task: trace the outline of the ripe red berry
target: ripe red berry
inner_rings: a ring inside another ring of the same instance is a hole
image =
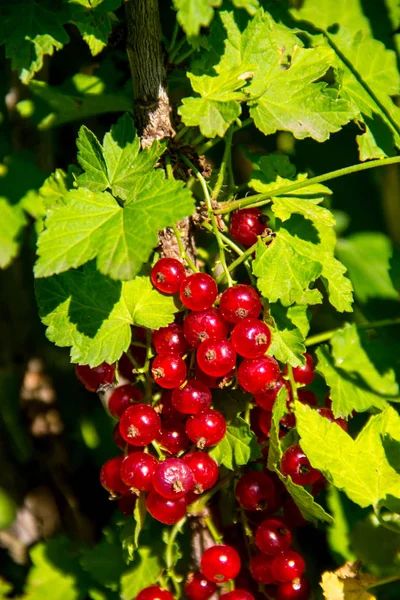
[[[228,333],[228,326],[226,322],[223,318],[219,310],[215,308],[210,308],[203,311],[197,312],[192,312],[185,318],[183,326],[183,331],[186,339],[191,346],[198,347],[199,344],[207,339],[222,339],[226,337]]]
[[[197,351],[196,359],[199,366],[203,372],[214,377],[221,377],[229,373],[234,368],[236,361],[236,353],[231,344],[228,340],[214,340],[208,339],[200,345]]]
[[[246,391],[252,394],[260,394],[265,392],[270,388],[275,387],[277,382],[280,378],[280,373],[279,366],[276,360],[273,358],[265,356],[265,357],[254,359],[247,359],[243,360],[238,369],[238,380],[241,387]]]
[[[186,498],[182,497],[176,500],[167,499],[160,495],[156,491],[152,490],[148,495],[146,499],[146,507],[151,516],[155,519],[167,525],[171,525],[176,523],[185,516],[187,503]]]
[[[116,446],[123,451],[125,451],[127,444],[125,440],[123,439],[119,429],[119,423],[117,423],[114,428],[113,433],[113,440]]]
[[[276,502],[276,489],[273,481],[266,473],[258,471],[252,471],[242,475],[237,484],[235,490],[235,496],[240,505],[246,510],[255,511],[267,510],[270,506],[274,506]]]
[[[156,262],[151,271],[151,280],[154,286],[161,292],[167,294],[174,294],[178,292],[182,281],[185,279],[186,275],[185,270],[181,262],[173,258],[162,258]]]
[[[171,355],[166,355],[156,356],[152,364],[151,372],[156,383],[162,387],[170,389],[178,387],[185,381],[187,372],[186,362],[178,355],[169,354]]]
[[[205,273],[195,273],[190,275],[181,283],[180,290],[180,297],[184,306],[194,311],[203,311],[211,307],[214,303],[218,294],[218,289],[215,280],[209,275]]]
[[[242,284],[239,284],[225,290],[221,296],[220,301],[220,311],[224,319],[225,319],[230,323],[238,323],[243,319],[252,317],[253,318],[257,318],[261,312],[262,306],[258,293],[250,286]]]
[[[210,455],[205,452],[199,451],[193,451],[183,456],[182,459],[191,469],[193,473],[195,481],[195,493],[202,493],[206,490],[212,488],[217,482],[219,474],[218,466],[215,460]]]
[[[209,408],[211,404],[212,398],[210,390],[200,382],[194,379],[192,379],[187,381],[185,386],[182,388],[176,388],[173,393],[172,398],[172,403],[175,409],[180,412],[186,414],[197,414]]]
[[[191,600],[208,600],[215,592],[217,588],[215,583],[207,580],[203,574],[199,572],[191,574],[185,584],[184,589],[186,596]]]
[[[251,359],[263,357],[271,344],[271,335],[269,327],[263,322],[257,319],[251,318],[245,318],[234,327],[231,336],[231,342],[236,352],[242,357]]]
[[[195,369],[195,375],[196,379],[202,383],[207,387],[213,389],[222,389],[230,385],[234,378],[235,374],[235,369],[233,369],[228,373],[222,377],[215,377],[208,375],[202,371],[198,364],[196,364]]]
[[[119,419],[123,413],[132,403],[137,402],[141,400],[143,396],[139,389],[128,384],[115,388],[110,397],[108,403],[108,407],[109,411],[113,417]]]
[[[321,473],[312,467],[309,460],[299,445],[292,445],[284,453],[281,460],[281,472],[286,476],[290,476],[293,482],[299,485],[310,485],[321,479]]]
[[[158,464],[153,476],[152,481],[154,489],[157,493],[167,499],[176,500],[184,496],[194,487],[195,481],[192,471],[186,463],[177,458],[168,458]]]
[[[131,494],[123,496],[122,497],[118,499],[117,504],[118,508],[123,515],[126,516],[132,516],[133,514],[137,498],[135,495]]]
[[[291,546],[292,536],[290,531],[284,521],[277,517],[264,520],[258,527],[255,534],[255,542],[260,551],[269,555],[277,555],[288,550]]]
[[[292,581],[279,584],[276,589],[276,600],[307,600],[310,596],[310,586],[307,580],[304,576],[297,578]]]
[[[293,580],[302,576],[305,570],[305,562],[301,555],[294,551],[288,551],[277,556],[275,556],[271,564],[271,573],[277,581],[284,582],[292,582]]]
[[[190,441],[186,433],[185,423],[175,420],[169,420],[162,424],[161,432],[158,440],[162,448],[172,455],[175,455],[189,447]]]
[[[109,460],[101,467],[100,476],[100,482],[103,487],[112,494],[117,495],[125,495],[129,494],[129,488],[122,482],[120,475],[120,469],[124,456],[122,455]]]
[[[161,428],[161,422],[159,417],[155,410],[151,406],[144,404],[134,404],[127,408],[121,417],[120,424],[120,433],[127,443],[136,446],[144,446],[152,442],[159,436]]]
[[[88,391],[95,392],[102,388],[112,384],[114,380],[115,370],[115,366],[104,362],[101,364],[92,368],[87,365],[75,365],[75,372],[77,377]]]
[[[159,586],[154,585],[144,589],[136,596],[136,600],[174,600],[172,594],[166,590],[161,589]]]
[[[210,409],[197,415],[189,417],[186,423],[186,432],[190,440],[196,444],[201,449],[214,445],[220,442],[224,436],[226,431],[226,423],[222,414],[212,409]]]
[[[260,209],[256,208],[245,208],[235,211],[232,215],[230,223],[230,234],[234,240],[246,247],[250,247],[257,242],[257,236],[260,236],[266,228],[266,219]]]
[[[288,402],[291,402],[293,400],[292,396],[292,392],[290,382],[280,377],[277,381],[275,386],[267,390],[263,393],[254,395],[254,398],[257,405],[261,408],[266,411],[272,411],[276,398],[281,388],[284,386],[287,388],[288,396]]]
[[[298,384],[309,385],[313,381],[314,377],[314,369],[313,360],[310,354],[306,353],[304,356],[306,360],[305,365],[293,368],[293,375],[294,379]]]
[[[250,559],[250,572],[253,579],[257,582],[264,585],[276,583],[276,579],[271,572],[271,565],[273,558],[269,556],[262,553],[258,553]]]
[[[306,404],[310,406],[317,406],[318,404],[318,399],[316,395],[312,390],[308,390],[301,388],[299,389],[298,390],[298,400],[304,404]]]
[[[254,596],[249,592],[245,590],[241,589],[236,589],[232,591],[224,594],[220,595],[220,600],[224,599],[225,600],[255,600]]]
[[[135,493],[142,491],[147,492],[151,491],[152,487],[152,477],[158,464],[157,458],[147,453],[138,451],[140,452],[133,452],[127,455],[122,462],[120,473],[122,481]]]
[[[172,323],[169,325],[152,332],[152,342],[156,351],[159,355],[168,354],[174,354],[183,355],[187,353],[189,349],[189,346],[184,335],[182,326],[176,323]]]
[[[162,416],[165,420],[181,421],[185,420],[186,416],[175,409],[172,403],[172,399],[173,389],[165,390],[164,389],[161,399],[155,404],[155,408]]]
[[[333,412],[330,408],[323,407],[321,408],[317,408],[317,412],[322,416],[328,420],[333,423],[335,423],[345,431],[347,432],[348,429],[348,425],[346,420],[342,418],[335,418]]]
[[[239,573],[241,566],[240,557],[234,548],[228,545],[218,545],[208,548],[203,554],[201,560],[201,570],[207,579],[219,584],[234,579]]]

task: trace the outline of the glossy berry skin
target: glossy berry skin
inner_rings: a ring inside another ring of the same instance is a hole
[[[101,467],[100,476],[100,483],[107,491],[114,495],[125,495],[129,494],[129,489],[123,482],[120,476],[120,469],[124,456],[122,455],[109,460]]]
[[[330,421],[330,422],[335,423],[345,431],[347,432],[348,428],[348,425],[346,420],[342,418],[335,418],[333,412],[330,408],[323,407],[321,408],[317,408],[317,412],[322,416]]]
[[[122,416],[123,412],[134,402],[138,402],[142,399],[143,395],[139,389],[128,384],[115,388],[110,397],[108,403],[108,409],[112,416],[118,419]]]
[[[208,600],[215,592],[217,588],[215,583],[207,580],[203,574],[198,572],[191,575],[186,582],[184,588],[185,593],[189,600]]]
[[[162,448],[172,455],[175,455],[189,447],[190,441],[186,433],[185,423],[175,420],[168,420],[162,424],[161,432],[158,440]]]
[[[259,550],[265,554],[272,555],[274,556],[289,550],[292,542],[292,535],[285,522],[278,517],[265,519],[258,527],[255,534],[255,542]]]
[[[280,372],[278,363],[275,359],[267,356],[255,359],[247,359],[243,360],[238,369],[238,380],[241,387],[246,391],[252,394],[260,394],[265,392],[270,388],[275,387],[277,382],[280,378]]]
[[[240,557],[234,548],[228,545],[217,545],[209,548],[203,553],[201,560],[201,570],[207,579],[216,583],[223,583],[234,579],[239,573],[241,566]]]
[[[151,371],[153,377],[156,383],[160,386],[167,389],[172,389],[180,386],[185,381],[187,372],[186,364],[180,355],[172,354],[166,355],[156,356],[153,361]]]
[[[119,429],[119,423],[117,423],[114,428],[113,433],[113,440],[116,446],[123,451],[125,451],[127,444],[125,440],[123,439]]]
[[[115,370],[115,366],[104,362],[102,364],[96,367],[92,368],[87,365],[75,365],[75,372],[77,377],[87,390],[91,392],[95,392],[100,388],[105,387],[112,384],[114,380]]]
[[[227,593],[220,596],[220,600],[224,599],[225,600],[255,600],[254,596],[249,592],[245,590],[241,589],[236,589],[232,591]]]
[[[307,457],[299,445],[292,445],[284,453],[281,460],[281,472],[286,476],[290,476],[293,482],[299,485],[310,485],[321,479],[321,473],[312,467]]]
[[[236,361],[236,353],[231,344],[228,340],[213,340],[209,339],[202,343],[198,348],[196,356],[197,363],[202,371],[208,375],[215,377],[222,377],[226,375],[234,368]]]
[[[176,500],[183,497],[194,487],[195,481],[192,470],[185,462],[177,458],[168,458],[158,464],[153,474],[152,481],[154,489],[158,494],[167,499]]]
[[[276,505],[276,490],[272,479],[266,473],[258,471],[253,471],[243,474],[240,478],[235,489],[235,496],[240,505],[246,510],[253,511],[260,511],[268,509],[268,507]]]
[[[194,379],[192,379],[187,381],[185,386],[182,388],[176,388],[172,395],[172,404],[177,411],[186,414],[197,414],[209,408],[211,404],[212,398],[210,390],[200,382]]]
[[[314,369],[313,360],[310,354],[306,353],[304,356],[306,360],[305,365],[293,368],[293,376],[296,383],[305,385],[309,385],[314,379]]]
[[[288,402],[292,402],[292,392],[290,382],[282,378],[277,380],[276,385],[268,389],[263,393],[254,395],[254,399],[257,405],[261,408],[266,411],[272,411],[276,398],[280,390],[284,386],[286,386],[288,393]]]
[[[164,390],[161,398],[155,405],[156,410],[160,413],[165,420],[181,421],[185,420],[186,416],[175,409],[172,403],[172,399],[173,389]]]
[[[182,460],[191,468],[195,482],[194,488],[196,493],[202,493],[206,490],[212,488],[217,482],[219,474],[218,466],[215,460],[210,455],[205,452],[199,451],[194,451],[188,453],[182,457]]]
[[[259,296],[255,289],[250,286],[242,284],[238,284],[224,291],[220,299],[220,311],[224,319],[230,323],[239,323],[242,319],[249,318],[257,318],[261,312],[262,306]]]
[[[231,343],[236,352],[241,356],[248,359],[259,358],[264,356],[270,345],[271,341],[271,335],[269,327],[263,322],[257,319],[251,318],[245,318],[234,327],[231,336]]]
[[[188,276],[182,283],[180,287],[180,298],[185,307],[193,311],[203,311],[211,307],[214,303],[218,294],[218,289],[215,280],[209,275],[205,273],[195,273]]]
[[[186,339],[189,344],[194,347],[198,347],[200,343],[208,339],[222,339],[226,337],[228,333],[228,326],[226,322],[223,318],[219,310],[215,308],[210,308],[203,311],[196,312],[192,312],[185,318],[183,326],[183,331]]]
[[[152,491],[152,477],[157,467],[158,463],[157,459],[153,456],[144,452],[132,452],[125,457],[121,464],[120,475],[123,482],[135,493]]]
[[[166,590],[161,589],[159,586],[154,585],[144,589],[136,596],[136,600],[174,600],[172,594]]]
[[[189,346],[184,335],[182,326],[176,323],[172,323],[166,327],[164,327],[152,332],[152,342],[155,349],[159,355],[168,354],[174,354],[183,355],[187,353],[189,349]]]
[[[271,573],[277,581],[284,582],[292,582],[293,580],[302,576],[305,570],[305,562],[301,555],[294,551],[290,550],[275,557],[274,558],[271,564]]]
[[[307,580],[304,576],[301,577],[289,582],[281,583],[277,586],[275,600],[307,600],[310,596],[310,586]]]
[[[196,444],[198,448],[203,449],[203,448],[215,445],[223,439],[226,431],[226,423],[222,414],[212,409],[210,409],[197,415],[191,416],[186,423],[186,432],[190,440]]]
[[[230,384],[234,378],[235,374],[235,369],[233,369],[228,373],[222,377],[214,377],[203,372],[200,368],[198,364],[196,364],[195,371],[195,378],[204,385],[209,388],[214,389],[222,389]]]
[[[250,559],[250,572],[253,579],[257,582],[264,585],[276,583],[276,579],[271,572],[271,566],[273,558],[262,553],[258,553]]]
[[[158,438],[161,428],[161,422],[159,416],[151,406],[144,404],[134,404],[127,408],[121,417],[120,424],[120,433],[127,443],[136,446],[145,446],[149,444],[153,441]]]
[[[170,500],[163,497],[153,490],[148,495],[146,499],[146,507],[151,516],[155,519],[167,525],[171,525],[176,523],[185,516],[187,503],[187,502],[184,496],[176,500]]]
[[[156,262],[152,269],[150,277],[153,284],[157,290],[165,294],[174,294],[178,292],[180,288],[181,282],[185,279],[186,275],[185,270],[181,262],[176,259],[170,258],[162,258]]]
[[[257,236],[260,236],[266,228],[266,219],[260,209],[256,208],[246,208],[235,211],[232,215],[230,223],[230,234],[234,240],[246,247],[250,247],[257,242]]]
[[[298,400],[302,403],[314,407],[318,405],[318,399],[316,395],[312,390],[308,390],[301,388],[299,389],[298,390]]]

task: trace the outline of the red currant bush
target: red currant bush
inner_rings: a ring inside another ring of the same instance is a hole
[[[161,428],[161,422],[158,414],[153,408],[145,404],[136,404],[127,408],[121,417],[120,424],[120,432],[124,440],[129,444],[136,446],[145,446],[158,438]]]
[[[265,393],[267,390],[276,386],[277,382],[280,378],[279,366],[276,360],[270,357],[261,357],[263,358],[251,359],[247,359],[243,360],[238,369],[238,380],[241,387],[246,391],[252,394],[258,394]]]
[[[167,499],[176,500],[184,496],[194,487],[195,481],[191,468],[183,461],[177,458],[168,458],[158,464],[153,474],[152,481],[154,489],[159,495]]]
[[[151,271],[151,280],[156,289],[165,294],[174,294],[178,292],[180,288],[181,282],[185,279],[186,275],[184,267],[177,259],[169,258],[162,258],[156,262]]]
[[[110,365],[104,362],[102,364],[96,367],[92,368],[87,365],[75,365],[75,372],[77,377],[89,392],[95,392],[104,387],[111,385],[114,381],[115,369],[114,365]]]
[[[185,584],[184,589],[186,596],[191,600],[207,600],[215,593],[217,589],[217,585],[213,582],[208,580],[202,573],[198,572],[197,573],[191,574]]]
[[[234,368],[236,361],[236,353],[231,344],[228,340],[214,340],[210,339],[205,341],[198,347],[196,358],[197,362],[202,371],[208,375],[215,377],[221,377],[226,375]]]
[[[299,485],[310,485],[321,479],[321,473],[312,467],[309,460],[299,445],[292,445],[284,453],[281,460],[281,472],[286,476],[290,476],[293,482]]]
[[[215,445],[223,439],[226,431],[226,423],[224,418],[220,412],[210,409],[197,415],[195,415],[189,418],[186,423],[186,432],[190,440],[196,444],[201,450],[202,448]]]
[[[186,339],[189,344],[194,347],[198,347],[200,343],[208,339],[224,339],[228,333],[228,325],[221,315],[220,311],[215,308],[210,308],[206,310],[197,312],[192,312],[185,318],[183,326],[183,331]]]
[[[257,318],[261,312],[262,306],[258,293],[250,286],[242,284],[238,284],[226,290],[222,295],[220,301],[220,310],[224,319],[230,323],[238,323],[243,319],[252,317],[253,318]]]
[[[212,399],[210,390],[200,382],[194,379],[187,381],[184,387],[175,389],[172,396],[172,404],[177,411],[186,414],[197,414],[209,408],[211,404]]]
[[[277,555],[290,549],[292,538],[292,534],[283,520],[276,517],[264,520],[258,527],[255,534],[255,542],[260,551],[269,555]]]
[[[184,355],[188,352],[189,346],[184,335],[182,326],[176,323],[172,323],[166,327],[163,327],[157,330],[152,333],[152,342],[155,349],[159,355],[172,354]]]
[[[241,568],[241,563],[239,555],[234,548],[228,545],[218,545],[208,548],[203,554],[201,560],[201,570],[207,579],[218,584],[234,579],[238,575]]]
[[[266,510],[271,506],[275,506],[276,500],[275,494],[276,492],[274,482],[266,473],[258,471],[252,471],[242,475],[237,484],[235,490],[235,495],[238,502],[245,510],[256,511],[262,511]]]
[[[195,274],[188,276],[182,283],[180,287],[180,297],[184,306],[194,311],[203,311],[211,307],[214,303],[217,297],[218,291],[217,285],[215,281],[210,275],[203,273],[195,273]]]
[[[170,389],[178,387],[185,381],[187,372],[186,364],[180,355],[173,354],[156,356],[153,362],[151,372],[154,380],[160,387]]]
[[[266,219],[260,209],[256,208],[246,208],[234,212],[232,215],[230,225],[230,231],[232,238],[245,247],[249,247],[253,245],[257,242],[257,236],[260,236],[264,231],[266,227]]]
[[[150,515],[155,519],[167,525],[172,525],[178,522],[185,516],[187,503],[186,498],[182,497],[175,500],[168,499],[160,495],[156,491],[152,490],[148,495],[146,499],[146,508]]]
[[[118,419],[122,416],[123,412],[133,403],[142,400],[143,396],[139,389],[129,384],[116,387],[110,396],[108,403],[108,408],[112,416]]]
[[[166,590],[164,590],[158,586],[154,585],[144,589],[136,596],[136,600],[174,600],[172,594]]]
[[[122,480],[134,493],[149,492],[152,488],[152,478],[158,463],[157,459],[153,456],[144,452],[132,452],[126,456],[122,462],[120,469],[120,475]]]

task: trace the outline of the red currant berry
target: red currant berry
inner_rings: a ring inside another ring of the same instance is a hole
[[[310,485],[321,479],[321,473],[312,467],[309,460],[299,445],[292,445],[284,453],[281,460],[281,472],[286,476],[290,476],[293,482],[299,485]]]
[[[173,390],[172,389],[168,390],[164,390],[161,399],[155,404],[155,408],[157,412],[161,414],[164,419],[167,420],[181,421],[185,420],[186,416],[175,409],[172,403],[172,398]]]
[[[257,236],[260,236],[266,228],[266,219],[260,209],[256,208],[246,208],[235,211],[232,215],[230,223],[230,233],[233,239],[244,246],[249,247],[253,245],[257,242]]]
[[[190,440],[196,444],[201,449],[215,445],[223,439],[226,431],[226,423],[222,414],[212,409],[210,409],[197,415],[189,417],[186,423],[186,432]]]
[[[244,390],[252,394],[259,394],[264,393],[270,388],[274,388],[280,378],[279,366],[276,360],[273,358],[265,356],[257,359],[247,359],[243,360],[238,369],[238,379],[239,383]]]
[[[275,386],[265,391],[264,393],[255,395],[254,399],[257,405],[261,408],[266,411],[272,411],[275,401],[280,390],[284,385],[287,389],[288,393],[288,401],[290,402],[293,400],[291,387],[289,382],[282,378],[277,381]]]
[[[192,312],[185,318],[183,326],[183,331],[186,339],[191,346],[198,347],[200,343],[208,339],[222,339],[226,337],[228,333],[228,326],[227,324],[221,315],[219,310],[215,308],[211,308],[198,312]]]
[[[205,273],[195,273],[190,275],[181,283],[180,290],[180,297],[184,306],[194,311],[203,311],[211,307],[214,303],[218,294],[218,289],[215,280],[209,275]]]
[[[117,423],[114,428],[113,433],[113,440],[116,446],[123,451],[125,451],[127,444],[125,440],[123,439],[119,429],[119,423]]]
[[[289,495],[285,500],[283,505],[284,517],[285,521],[289,527],[293,528],[300,527],[307,525],[307,522],[302,515],[299,509],[293,500]]]
[[[186,275],[185,270],[181,262],[173,258],[162,258],[156,262],[151,271],[151,280],[156,289],[165,294],[174,294],[178,292],[182,281],[185,279]]]
[[[157,493],[165,498],[173,500],[181,498],[193,488],[195,483],[193,472],[187,464],[178,458],[168,458],[158,464],[153,476],[152,481],[154,489]]]
[[[261,312],[262,306],[258,293],[250,286],[242,284],[238,284],[224,291],[220,299],[220,311],[224,319],[225,319],[230,323],[239,323],[242,319],[249,318],[257,318]]]
[[[117,504],[119,511],[125,516],[132,516],[133,514],[137,498],[133,495],[129,494],[118,499]]]
[[[144,589],[136,596],[136,600],[174,600],[172,594],[166,590],[161,589],[159,586],[154,585]]]
[[[161,428],[161,421],[156,411],[151,406],[144,404],[134,404],[127,408],[121,417],[120,424],[120,433],[127,443],[136,446],[144,446],[152,442],[159,436]]]
[[[130,381],[133,382],[136,380],[137,376],[134,371],[136,367],[134,365],[128,355],[124,353],[121,357],[118,362],[118,371],[121,376]],[[138,367],[143,367],[145,363],[146,357],[146,349],[144,348],[131,345],[129,349],[130,354],[134,360]]]
[[[265,472],[253,471],[242,475],[237,484],[235,490],[235,496],[240,505],[246,510],[253,511],[260,511],[268,509],[268,506],[275,505],[276,499],[276,492],[274,482]]]
[[[217,588],[215,583],[207,580],[202,573],[198,572],[198,573],[191,574],[185,584],[184,589],[186,596],[191,600],[208,600],[215,592]]]
[[[120,475],[120,469],[124,456],[122,455],[109,460],[101,467],[100,476],[100,482],[103,487],[112,494],[117,495],[125,495],[129,494],[129,488],[122,482]]]
[[[232,346],[239,355],[245,358],[259,358],[264,356],[270,345],[271,341],[271,334],[267,325],[258,319],[251,318],[247,318],[238,323],[234,328],[231,335]]]
[[[258,527],[255,534],[255,542],[260,551],[269,555],[277,555],[288,550],[291,546],[292,536],[290,531],[284,521],[277,517],[264,520]]]
[[[213,340],[209,339],[202,343],[198,348],[196,358],[198,364],[202,371],[208,375],[216,377],[221,377],[228,374],[234,367],[236,362],[236,353],[231,344],[228,340]]]
[[[155,382],[162,387],[170,389],[178,387],[185,381],[187,372],[186,362],[178,355],[169,354],[169,355],[156,356],[153,362],[151,370]]]
[[[313,360],[310,354],[306,353],[304,356],[306,360],[305,365],[293,368],[293,374],[294,380],[299,384],[308,385],[313,382],[314,376],[314,371]]]
[[[298,389],[298,400],[302,403],[311,406],[317,406],[318,404],[318,399],[316,395],[313,391],[302,388]]]
[[[249,592],[245,590],[241,589],[236,589],[232,591],[224,594],[220,595],[220,600],[224,599],[225,600],[255,600],[254,596]]]
[[[296,426],[296,418],[294,413],[288,412],[290,413],[285,414],[283,418],[280,421],[280,437],[283,437],[285,435]]]
[[[183,456],[182,459],[191,469],[193,473],[195,481],[195,492],[199,494],[208,489],[212,488],[217,482],[219,474],[218,466],[215,460],[210,455],[205,452],[199,451],[193,451]]]
[[[271,572],[271,565],[273,558],[262,553],[259,553],[252,557],[250,561],[250,572],[253,579],[257,582],[264,585],[276,583],[276,579]]]
[[[175,455],[189,447],[190,441],[186,433],[185,424],[179,421],[173,420],[167,420],[162,426],[161,433],[158,440],[162,448],[170,454]]]
[[[104,362],[96,367],[92,368],[87,365],[75,365],[75,372],[77,377],[88,391],[92,392],[96,392],[99,388],[106,387],[112,384],[114,380],[115,370],[114,365],[110,365]]]
[[[281,583],[277,586],[276,591],[276,600],[307,600],[310,596],[310,586],[307,580],[303,577],[297,578],[290,582]]]
[[[152,487],[152,478],[158,464],[157,458],[145,452],[132,452],[126,456],[121,465],[120,475],[123,482],[135,493],[139,493],[140,491],[147,492],[151,491]]]
[[[109,411],[113,417],[119,419],[124,411],[133,403],[141,400],[143,396],[140,390],[128,384],[115,388],[110,397],[108,403],[108,407]]]
[[[172,398],[172,402],[175,409],[180,412],[186,414],[197,414],[209,408],[211,404],[212,398],[210,390],[201,383],[194,379],[187,381],[186,385],[182,388],[176,388],[173,393]]]
[[[284,582],[290,582],[302,576],[305,570],[305,562],[301,555],[294,551],[288,551],[277,556],[275,556],[271,564],[271,573],[277,581]]]
[[[258,417],[258,426],[262,433],[268,438],[270,437],[270,431],[272,424],[272,413],[268,411],[260,410]],[[292,413],[287,413],[280,421],[279,438],[284,437],[295,425],[295,415]]]
[[[219,584],[234,579],[239,573],[241,566],[240,557],[234,548],[228,545],[218,545],[208,548],[203,554],[201,560],[201,570],[207,579]]]
[[[196,379],[204,385],[209,388],[216,389],[222,389],[230,385],[234,378],[235,374],[235,369],[233,369],[228,373],[222,377],[215,377],[208,375],[201,370],[198,364],[196,364],[195,371],[195,375]]]
[[[333,412],[330,408],[322,407],[324,408],[317,408],[317,412],[322,416],[328,420],[333,423],[335,423],[345,431],[347,432],[348,428],[348,425],[346,420],[342,418],[335,418]]]
[[[174,354],[183,355],[187,353],[189,349],[189,346],[184,335],[182,326],[176,323],[172,323],[166,327],[164,327],[152,332],[152,342],[156,351],[159,355],[168,354]]]
[[[148,495],[146,499],[146,507],[151,516],[155,519],[167,525],[171,525],[176,523],[184,517],[186,513],[187,502],[185,497],[182,497],[176,500],[167,499],[160,495],[156,491],[152,490]]]

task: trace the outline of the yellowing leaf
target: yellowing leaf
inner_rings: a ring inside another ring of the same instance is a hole
[[[376,600],[376,596],[370,593],[367,588],[377,581],[375,576],[360,572],[360,563],[347,563],[335,572],[325,572],[322,576],[321,586],[326,600]]]

